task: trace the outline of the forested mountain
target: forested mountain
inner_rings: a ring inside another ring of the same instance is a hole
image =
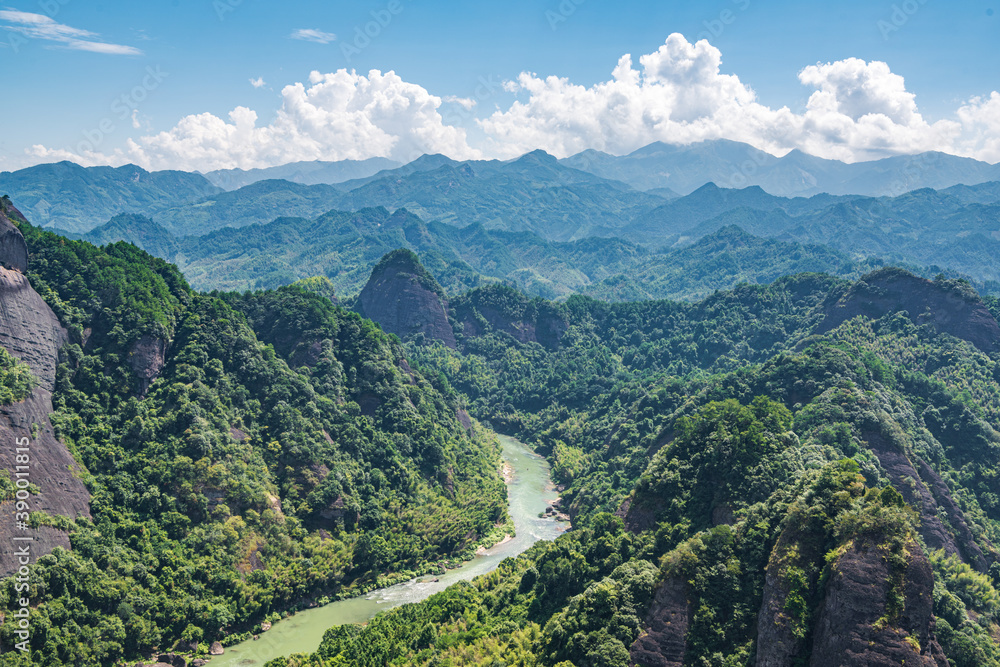
[[[178,265],[197,289],[274,288],[314,274],[329,277],[341,293],[357,293],[377,259],[394,248],[407,247],[419,253],[449,291],[471,288],[489,279],[509,280],[532,294],[554,299],[582,292],[616,299],[700,297],[713,289],[726,289],[743,280],[760,283],[789,271],[823,271],[851,277],[886,262],[907,266],[927,275],[967,276],[987,291],[996,291],[1000,276],[995,258],[1000,250],[1000,193],[996,182],[938,190],[922,189],[891,198],[825,194],[791,198],[773,196],[756,186],[730,190],[708,183],[685,197],[655,197],[565,166],[538,150],[512,162],[456,162],[442,156],[427,156],[404,167],[340,185],[305,185],[272,179],[144,216],[122,214],[80,236],[97,244],[124,239]],[[723,272],[703,284],[689,280],[663,285],[662,275],[683,263],[681,252],[693,257],[712,247],[720,249],[716,265]],[[744,250],[737,259],[710,237],[698,250],[688,247],[733,225],[754,236],[794,245],[768,245],[759,256]],[[651,285],[636,285],[655,276]]]
[[[610,300],[640,300],[652,298],[697,299],[717,289],[727,289],[741,282],[765,283],[792,272],[819,271],[854,278],[883,263],[877,260],[854,261],[846,254],[825,247],[753,237],[735,226],[715,231],[689,246],[656,251],[613,237],[566,242],[551,242],[532,233],[489,230],[478,224],[460,228],[437,222],[426,223],[402,208],[393,214],[380,207],[353,212],[331,212],[316,219],[280,218],[268,224],[221,230],[201,237],[176,237],[151,220],[135,216],[120,216],[80,237],[96,244],[125,240],[178,265],[194,287],[204,290],[260,289],[282,286],[309,276],[328,276],[339,294],[357,295],[381,255],[401,246],[417,252],[449,292],[458,292],[496,280],[507,280],[532,295],[559,298],[582,292]]]
[[[13,172],[0,172],[0,195],[8,194],[27,215],[38,223],[72,232],[82,233],[104,223],[117,214],[131,213],[149,216],[179,204],[197,201],[222,191],[200,175],[177,171],[148,172],[136,166],[85,168],[71,162],[38,165]]]
[[[3,277],[0,371],[3,433],[36,438],[33,451],[43,510],[32,512],[30,522],[50,542],[37,548],[31,574],[31,664],[112,665],[172,646],[235,640],[259,623],[314,599],[352,595],[471,553],[506,517],[496,441],[470,421],[453,390],[409,364],[399,341],[306,285],[254,293],[205,295],[192,291],[176,268],[124,242],[98,248],[84,241],[71,241],[31,225],[4,199],[2,221]],[[9,620],[20,596],[10,576],[0,585],[0,604]],[[6,649],[16,642],[16,621],[0,626],[0,641]],[[8,468],[2,503],[12,514],[15,488]],[[5,575],[17,569],[17,560],[6,547],[0,555]],[[16,650],[0,657],[1,664],[27,664]],[[52,336],[41,336],[46,321]]]
[[[700,665],[1000,664],[1000,528],[1000,305],[965,280],[922,277],[884,262],[905,260],[921,273],[992,278],[998,189],[993,183],[879,198],[825,195],[792,199],[708,185],[685,197],[649,196],[534,154],[512,162],[455,163],[433,157],[398,178],[389,171],[338,187],[266,180],[149,216],[121,215],[73,240],[32,225],[4,199],[0,341],[0,431],[34,430],[60,492],[42,491],[30,524],[46,537],[31,575],[33,656],[0,653],[0,664],[110,665],[172,647],[201,654],[213,640],[229,644],[295,606],[353,594],[438,568],[503,535],[506,517],[495,430],[517,436],[549,459],[574,529],[481,578],[380,616],[365,627],[332,628],[315,655],[278,660],[271,667],[332,664]],[[413,203],[421,212],[380,207],[310,212],[350,197]],[[507,218],[542,188],[559,191],[534,217]],[[15,577],[0,585],[6,619],[18,607]],[[446,217],[446,206],[483,218],[468,225]],[[12,645],[15,627],[0,625],[0,645]],[[200,236],[176,233],[197,226],[222,228]],[[0,550],[0,563],[13,572],[13,550]],[[608,236],[605,219],[634,239]],[[0,481],[10,507],[16,486]]]
[[[999,505],[994,471],[1000,463],[999,325],[987,305],[963,281],[927,281],[897,269],[881,269],[853,283],[813,274],[783,278],[768,286],[745,286],[690,305],[661,301],[614,305],[576,296],[561,304],[530,298],[504,286],[488,286],[449,300],[455,347],[418,334],[409,347],[411,358],[440,371],[469,401],[473,414],[533,444],[551,460],[575,529],[472,582],[384,614],[366,626],[332,627],[316,654],[272,661],[271,667],[331,664],[636,665],[1000,665],[995,615],[1000,609]]]
[[[935,152],[891,157],[873,161],[848,163],[820,158],[795,150],[779,158],[746,144],[727,140],[711,140],[682,146],[656,142],[621,157],[589,149],[561,161],[565,164],[607,178],[627,183],[641,190],[667,188],[686,195],[710,181],[733,189],[757,185],[773,195],[791,197],[828,193],[839,195],[895,196],[911,190],[926,188],[940,189],[960,184],[972,185],[1000,179],[1000,166],[967,158]]]
[[[276,167],[244,170],[238,169],[215,170],[204,174],[205,178],[215,185],[226,190],[234,190],[262,180],[273,180],[278,179],[307,185],[324,184],[334,184],[370,176],[381,171],[401,167],[399,163],[383,158],[370,158],[365,160],[321,161],[311,161],[295,162]]]

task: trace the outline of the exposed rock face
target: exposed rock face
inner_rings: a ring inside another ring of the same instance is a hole
[[[422,333],[429,338],[440,341],[454,349],[456,345],[455,336],[448,318],[448,307],[441,288],[420,263],[416,255],[409,250],[397,250],[385,256],[373,270],[371,277],[359,297],[359,309],[363,315],[380,324],[385,331],[406,339]]]
[[[23,216],[5,198],[0,198],[0,266],[26,274],[28,258],[27,248],[21,233],[10,219],[23,220]]]
[[[0,466],[13,474],[15,470],[15,443],[18,438],[29,438],[29,481],[38,487],[39,493],[28,499],[31,511],[42,511],[51,516],[60,515],[74,519],[80,516],[89,517],[89,493],[78,477],[79,467],[64,445],[55,438],[48,416],[52,410],[50,392],[38,387],[28,398],[21,402],[0,407]],[[60,546],[68,549],[70,545],[67,535],[61,531],[45,526],[38,529],[17,530],[13,523],[14,501],[0,503],[0,514],[9,520],[0,521],[0,575],[5,575],[17,569],[16,548],[12,538],[16,536],[32,536],[34,540],[31,546],[32,561]],[[33,430],[37,433],[37,437],[32,436]]]
[[[553,312],[536,313],[526,317],[513,317],[489,305],[477,304],[466,304],[458,310],[457,317],[462,324],[466,336],[476,336],[484,333],[488,327],[507,333],[522,343],[536,342],[550,350],[557,348],[562,337],[568,328],[568,323],[564,318]]]
[[[31,287],[25,275],[27,253],[22,234],[8,221],[8,211],[12,209],[5,200],[0,200],[0,232],[3,236],[2,258],[4,266],[0,268],[0,345],[29,366],[41,383],[26,400],[0,408],[0,466],[10,471],[14,480],[17,439],[29,439],[29,481],[40,490],[29,498],[30,511],[42,511],[50,515],[62,515],[74,519],[79,516],[89,517],[89,494],[78,476],[78,466],[64,445],[56,439],[48,416],[52,411],[51,392],[54,388],[59,349],[66,340],[66,334],[55,315],[44,301]],[[36,530],[17,530],[13,521],[14,501],[0,503],[0,514],[11,520],[0,521],[0,574],[5,575],[17,569],[18,563],[12,538],[16,535],[34,537],[31,547],[32,561],[58,547],[70,548],[69,540],[63,532],[44,526]]]
[[[793,634],[790,619],[783,609],[789,592],[788,588],[780,575],[781,564],[776,555],[784,547],[782,538],[772,555],[767,568],[761,608],[758,615],[757,667],[790,667],[801,648],[801,643]]]
[[[949,555],[958,555],[966,562],[984,573],[988,565],[980,547],[976,544],[962,512],[955,502],[943,480],[923,460],[917,459],[916,467],[906,455],[880,434],[870,432],[861,434],[886,471],[893,485],[903,496],[907,503],[919,511],[921,519],[918,531],[931,551],[942,549]],[[938,505],[945,507],[954,535],[942,522],[937,513]],[[931,488],[925,483],[925,479],[930,483]],[[961,541],[956,543],[955,536]]]
[[[859,315],[877,318],[891,312],[906,311],[910,320],[919,325],[930,324],[937,330],[968,341],[986,353],[1000,351],[1000,327],[987,308],[973,291],[967,294],[918,277],[898,269],[883,269],[868,275],[856,284],[837,302],[828,306],[826,316],[816,333],[824,333]]]
[[[129,362],[140,383],[140,394],[144,396],[152,383],[158,376],[164,365],[167,345],[163,339],[148,335],[144,335],[133,344],[130,351]]]
[[[209,650],[209,654],[214,656],[223,655],[224,653],[224,649],[221,643],[216,641],[211,644],[211,646]]]
[[[18,271],[0,267],[0,344],[12,354],[28,364],[39,379],[43,388],[49,391],[53,391],[59,348],[67,341],[67,335],[55,315],[44,301],[31,287],[26,276]]]
[[[630,647],[630,664],[640,667],[682,667],[686,648],[686,638],[689,622],[689,606],[687,598],[687,584],[681,579],[668,579],[657,590],[652,604],[644,620],[645,629]]]
[[[888,565],[876,542],[869,539],[858,539],[851,548],[834,562],[814,628],[814,639],[810,667],[881,666],[915,665],[929,667],[944,667],[948,664],[933,634],[932,600],[933,578],[930,564],[917,544],[911,543],[907,549],[907,562],[904,577],[905,606],[901,617],[879,627],[877,621],[885,615],[890,573]]]

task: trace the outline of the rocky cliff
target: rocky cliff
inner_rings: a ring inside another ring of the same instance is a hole
[[[422,265],[415,254],[408,250],[396,250],[382,258],[373,270],[370,278],[358,298],[358,310],[364,316],[380,324],[383,330],[405,339],[421,334],[430,339],[437,340],[452,348],[456,346],[455,336],[448,318],[448,306],[442,289]]]
[[[458,298],[452,307],[455,320],[461,324],[463,336],[469,338],[481,335],[491,330],[505,333],[522,343],[537,343],[550,350],[556,349],[569,326],[568,313],[559,305],[539,299],[531,299],[506,285],[498,284],[474,290]]]
[[[26,437],[29,441],[29,481],[38,490],[29,500],[30,510],[71,517],[89,516],[89,495],[79,476],[81,471],[64,445],[56,439],[48,416],[52,411],[51,392],[54,388],[59,349],[66,339],[66,334],[52,310],[31,287],[26,276],[28,252],[23,237],[10,218],[23,219],[6,200],[0,200],[0,239],[0,344],[30,367],[39,380],[39,385],[25,401],[0,407],[0,467],[11,472],[12,480],[16,469],[16,442]],[[2,575],[17,569],[13,536],[33,536],[32,560],[59,546],[70,548],[67,534],[44,525],[36,530],[18,530],[13,522],[14,503],[9,499],[0,506],[0,571]]]
[[[850,547],[832,563],[824,597],[817,614],[810,667],[839,667],[853,665],[873,667],[907,665],[930,667],[947,667],[948,662],[933,634],[932,598],[933,578],[930,563],[917,543],[911,542],[907,547],[903,584],[904,606],[900,616],[886,622],[890,574],[890,566],[883,552],[884,548],[876,539],[856,539]]]
[[[680,579],[674,578],[665,581],[657,590],[652,604],[644,619],[644,630],[630,647],[630,664],[637,667],[679,667],[683,666],[690,612],[687,596],[687,583]]]
[[[2,197],[0,201],[0,266],[23,273],[27,272],[27,250],[22,235],[10,218],[15,221],[24,219],[18,210],[13,206],[8,198]]]
[[[940,332],[947,333],[968,341],[986,353],[1000,352],[1000,326],[972,288],[953,281],[931,282],[900,269],[890,268],[873,272],[857,282],[840,298],[827,306],[825,316],[816,333],[824,333],[857,316],[880,317],[887,313],[905,311],[911,321],[918,325],[930,325]]]

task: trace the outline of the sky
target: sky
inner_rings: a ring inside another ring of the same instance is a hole
[[[704,2],[567,0],[436,2],[429,0],[274,1],[260,0],[0,0],[0,39],[0,72],[4,101],[0,108],[0,171],[67,159],[89,166],[134,163],[148,169],[262,168],[299,160],[362,159],[379,156],[406,162],[426,153],[442,153],[457,159],[514,157],[539,147],[561,158],[589,148],[622,155],[655,141],[682,144],[721,138],[742,141],[780,156],[794,148],[827,158],[854,161],[933,150],[998,162],[1000,149],[1000,0],[842,0],[711,0]]]

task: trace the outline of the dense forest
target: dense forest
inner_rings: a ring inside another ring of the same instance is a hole
[[[445,394],[408,363],[400,341],[306,285],[244,295],[194,293],[176,268],[124,242],[98,247],[46,232],[20,221],[30,257],[30,283],[57,314],[68,335],[58,360],[51,420],[57,434],[84,469],[93,520],[32,513],[30,522],[67,530],[72,547],[41,556],[31,570],[31,658],[16,651],[2,654],[2,664],[93,665],[139,659],[157,649],[234,642],[293,608],[351,595],[468,557],[482,540],[500,539],[506,518],[504,485],[498,475],[499,448],[491,434],[469,423],[453,393]],[[26,366],[4,352],[0,358],[0,402],[23,400],[34,385]],[[13,611],[20,596],[11,577],[0,586],[0,606]],[[9,613],[0,633],[4,646],[13,646],[15,623]]]
[[[382,615],[367,625],[331,628],[317,653],[276,660],[269,667],[312,665],[544,665],[568,667],[627,665],[839,665],[850,654],[854,664],[1000,665],[998,646],[1000,505],[995,471],[1000,467],[1000,372],[995,300],[984,302],[961,280],[924,281],[898,269],[882,269],[855,283],[815,274],[782,278],[767,286],[744,286],[691,305],[662,301],[614,305],[577,296],[556,304],[501,286],[485,287],[452,299],[448,305],[457,340],[455,349],[416,333],[408,346],[410,357],[468,398],[472,413],[500,430],[518,435],[549,457],[575,529],[552,543],[541,543],[484,577]]]
[[[1000,478],[1000,306],[961,279],[923,279],[899,268],[881,268],[855,280],[818,273],[801,273],[712,293],[700,301],[607,302],[580,295],[554,302],[493,282],[449,297],[411,251],[396,251],[378,262],[360,299],[341,299],[323,277],[256,292],[196,292],[174,266],[122,241],[98,247],[18,222],[29,252],[28,278],[67,331],[54,378],[52,427],[84,471],[92,519],[33,513],[31,522],[68,532],[71,549],[56,548],[31,568],[31,654],[3,653],[0,664],[113,665],[169,648],[203,655],[214,640],[230,645],[294,609],[342,598],[449,565],[508,530],[495,430],[517,436],[548,458],[574,530],[502,564],[490,574],[380,615],[366,625],[330,628],[317,652],[273,660],[270,666],[462,664],[576,667],[627,665],[836,665],[848,653],[859,664],[1000,665]],[[38,383],[22,362],[6,354],[0,356],[0,403],[10,406],[31,396]],[[14,643],[15,578],[0,586],[0,605],[8,611],[0,642]]]

